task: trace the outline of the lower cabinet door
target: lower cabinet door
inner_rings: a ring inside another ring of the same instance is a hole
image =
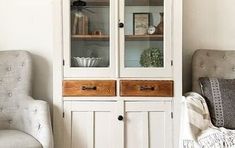
[[[172,135],[172,130],[171,107],[171,103],[157,102],[126,102],[125,105],[125,148],[172,148],[172,142],[173,144]]]
[[[64,137],[65,141],[64,142],[64,148],[115,148],[115,125],[116,119],[114,115],[115,106],[116,102],[95,102],[69,101],[65,101],[65,107],[64,105],[65,110]]]
[[[121,125],[117,123],[121,123],[117,117],[117,109],[123,108],[120,105],[119,107],[117,102],[101,102],[69,101],[65,101],[64,106],[65,115],[64,120],[64,148],[172,148],[172,130],[171,107],[171,102],[125,102],[124,107],[124,120],[122,120],[124,124],[120,126]],[[118,141],[119,137],[123,137],[124,145],[120,147],[120,141]],[[119,130],[124,131],[124,135],[120,134]]]

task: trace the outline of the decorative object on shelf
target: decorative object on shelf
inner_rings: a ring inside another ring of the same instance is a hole
[[[156,26],[152,25],[153,26],[149,26],[148,30],[148,34],[151,35],[157,34],[156,33],[156,29],[157,31]]]
[[[98,30],[96,30],[92,32],[92,35],[102,35],[102,31]]]
[[[156,34],[160,34],[163,35],[164,33],[164,13],[162,12],[160,13],[159,13],[161,17],[160,22],[157,26],[156,29]]]
[[[73,58],[75,62],[75,66],[82,67],[95,67],[99,64],[102,59],[103,58],[89,57],[73,57]]]
[[[163,67],[163,50],[162,50],[158,48],[151,48],[144,50],[141,55],[140,60],[140,62],[139,62],[141,66],[146,67]]]
[[[71,8],[73,15],[72,24],[71,22],[72,26],[72,30],[71,31],[73,35],[87,35],[88,33],[88,16],[86,16],[83,12],[83,11],[87,11],[91,13],[95,13],[89,9],[90,8],[85,5],[87,5],[86,2],[79,0],[77,0],[72,2]]]
[[[146,35],[150,24],[150,13],[133,13],[133,34],[136,35]]]

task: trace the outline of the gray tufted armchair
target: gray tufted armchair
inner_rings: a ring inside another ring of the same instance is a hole
[[[233,50],[215,50],[201,49],[196,51],[193,55],[192,64],[192,91],[201,94],[201,87],[199,82],[199,78],[202,77],[211,77],[218,78],[231,79],[235,79],[235,51]],[[181,130],[184,148],[199,148],[201,147],[193,137],[197,137],[196,136],[192,134],[191,129],[189,122],[187,110],[188,106],[183,106],[182,104],[182,132]],[[199,108],[194,105],[194,109],[200,110],[200,108]],[[231,136],[225,136],[223,137],[228,137],[232,139],[232,133]],[[199,122],[202,119],[198,118]],[[199,127],[202,125],[198,125],[197,129]],[[211,128],[205,127],[209,129]],[[195,111],[190,111],[193,112]],[[210,146],[213,147],[215,146]]]
[[[47,102],[38,100],[34,100],[31,96],[32,69],[32,63],[30,53],[25,51],[0,51],[0,148],[53,148],[53,141],[49,109]]]

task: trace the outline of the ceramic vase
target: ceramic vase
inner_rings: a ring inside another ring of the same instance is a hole
[[[156,34],[158,34],[163,35],[164,33],[164,13],[162,12],[160,13],[159,13],[161,17],[160,19],[160,23],[157,25],[156,30]]]

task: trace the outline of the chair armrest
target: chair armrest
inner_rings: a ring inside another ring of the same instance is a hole
[[[22,102],[21,106],[23,107],[22,112],[22,119],[24,124],[23,125],[21,130],[29,134],[39,141],[42,144],[43,148],[53,148],[53,138],[51,122],[49,106],[47,102],[40,100],[35,100],[31,97],[29,96],[25,96],[21,98],[25,101],[20,101]]]

